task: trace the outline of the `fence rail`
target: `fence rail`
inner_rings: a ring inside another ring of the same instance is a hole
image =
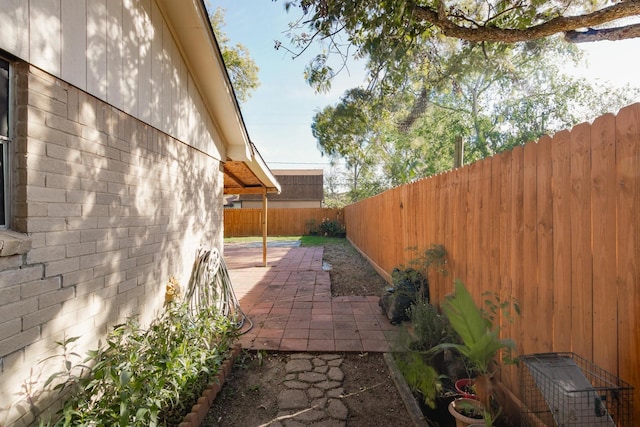
[[[462,279],[480,304],[483,291],[495,292],[503,298],[516,297],[522,311],[513,324],[503,325],[502,335],[515,339],[520,354],[566,351],[574,352],[639,388],[640,384],[640,199],[640,103],[621,109],[617,115],[607,114],[588,124],[580,124],[574,128],[456,170],[393,189],[345,208],[348,237],[380,270],[389,273],[394,267],[408,263],[416,254],[407,248],[425,249],[434,244],[443,244],[447,251],[447,275],[431,274],[431,297],[438,302],[453,289],[453,279]],[[508,368],[503,371],[502,380],[514,393],[519,394],[517,369]],[[635,419],[640,419],[640,393],[635,392]]]
[[[337,221],[344,225],[342,209],[319,208],[275,208],[267,210],[267,224],[268,236],[284,236],[307,235],[318,230],[318,227],[324,218]],[[263,236],[263,209],[225,209],[224,214],[224,237]]]

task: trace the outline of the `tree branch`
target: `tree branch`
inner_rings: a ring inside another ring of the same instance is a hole
[[[640,37],[640,23],[626,26],[614,28],[598,29],[591,29],[584,31],[567,31],[565,34],[565,38],[568,42],[577,43],[599,41],[605,40],[612,41],[616,41],[620,40]]]
[[[439,2],[440,7],[436,10],[425,6],[414,5],[415,16],[439,28],[444,35],[470,41],[486,41],[511,43],[542,38],[558,33],[567,33],[567,39],[572,42],[574,37],[583,41],[608,40],[619,40],[625,38],[632,38],[640,36],[635,28],[640,24],[604,30],[591,30],[578,36],[576,30],[601,25],[622,18],[640,15],[640,0],[629,0],[589,13],[571,17],[560,16],[543,23],[522,29],[490,27],[489,26],[471,27],[461,26],[452,21],[444,11],[443,3]],[[605,33],[614,38],[605,38]]]

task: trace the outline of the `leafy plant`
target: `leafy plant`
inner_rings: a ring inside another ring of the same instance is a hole
[[[67,347],[73,338],[62,342],[64,367],[63,371],[53,374],[46,385],[55,384],[54,390],[68,391],[72,394],[65,402],[53,426],[107,425],[122,426],[152,426],[177,425],[228,355],[232,343],[237,336],[237,331],[229,319],[221,315],[213,308],[205,309],[194,315],[186,304],[170,304],[165,312],[144,331],[133,319],[114,330],[107,338],[105,347],[89,352],[86,359],[74,366],[67,355]]]
[[[475,303],[471,295],[461,281],[456,281],[454,295],[447,297],[442,306],[444,312],[452,327],[462,340],[462,344],[452,343],[443,343],[436,346],[438,349],[449,348],[455,349],[472,363],[474,368],[481,375],[490,373],[490,366],[499,350],[504,349],[509,351],[515,348],[515,344],[512,340],[499,338],[499,328],[494,326],[491,320]]]
[[[443,342],[456,342],[458,339],[446,316],[439,313],[436,307],[426,302],[419,302],[409,307],[408,312],[415,336],[415,340],[411,346],[416,350],[428,350]]]
[[[320,234],[324,236],[331,237],[337,236],[344,232],[344,228],[338,221],[332,220],[328,218],[324,218],[319,226]]]
[[[436,400],[442,389],[442,384],[441,377],[435,369],[426,362],[423,355],[415,352],[409,352],[396,356],[398,361],[398,367],[403,375],[407,383],[413,391],[419,392],[422,396],[426,405],[433,409],[436,407]]]
[[[493,322],[497,309],[506,310],[513,302],[513,300],[503,305],[495,295],[491,298],[487,310],[480,309],[475,303],[471,295],[461,281],[456,281],[454,294],[447,297],[442,306],[445,315],[463,343],[441,343],[431,350],[436,350],[449,348],[454,349],[470,362],[473,368],[478,374],[475,380],[476,391],[479,399],[487,409],[485,413],[485,420],[488,424],[497,417],[500,411],[492,413],[492,399],[493,391],[491,366],[499,350],[505,350],[509,357],[502,359],[508,362],[516,361],[511,356],[511,350],[515,349],[515,343],[509,339],[501,339],[499,333],[499,327],[494,326]]]
[[[473,402],[468,400],[460,400],[456,401],[455,408],[458,411],[462,414],[470,418],[482,419],[484,416],[484,411],[481,405],[476,404]]]
[[[419,253],[409,261],[409,266],[425,273],[431,268],[436,267],[438,272],[446,275],[447,273],[445,268],[447,263],[446,256],[446,250],[444,246],[440,244],[433,244]],[[413,247],[409,249],[417,252],[417,248]]]

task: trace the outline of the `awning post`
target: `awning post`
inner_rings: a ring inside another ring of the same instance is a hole
[[[266,190],[263,194],[263,251],[263,266],[267,268],[267,195]]]

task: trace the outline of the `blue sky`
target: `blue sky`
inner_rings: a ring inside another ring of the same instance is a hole
[[[349,73],[342,72],[333,83],[330,93],[317,94],[305,81],[303,75],[304,67],[318,51],[313,51],[293,61],[292,55],[284,50],[274,50],[274,40],[286,41],[285,31],[295,15],[285,13],[283,1],[273,2],[269,0],[211,0],[208,4],[225,9],[225,25],[223,29],[233,44],[240,42],[246,47],[259,68],[260,86],[248,101],[240,106],[250,137],[271,169],[314,169],[328,167],[328,159],[321,156],[311,132],[312,115],[326,106],[337,102],[345,90],[362,84],[365,78],[362,65],[350,64]]]
[[[289,15],[284,9],[284,1],[258,0],[209,0],[208,5],[224,8],[226,25],[223,29],[233,44],[240,43],[247,47],[252,57],[260,69],[259,76],[261,84],[248,101],[240,106],[250,137],[271,169],[303,169],[328,168],[328,159],[321,156],[311,132],[312,117],[318,111],[330,104],[335,104],[346,89],[363,85],[365,76],[362,64],[350,62],[349,73],[343,72],[334,80],[332,90],[328,93],[318,94],[304,82],[303,69],[310,59],[318,53],[318,48],[311,47],[306,55],[293,60],[288,52],[274,49],[274,40],[286,41],[287,24],[296,18],[295,10]],[[609,81],[618,86],[628,82],[636,87],[640,86],[640,40],[592,43],[580,45],[587,53],[588,65],[580,68],[576,73],[595,80]]]

